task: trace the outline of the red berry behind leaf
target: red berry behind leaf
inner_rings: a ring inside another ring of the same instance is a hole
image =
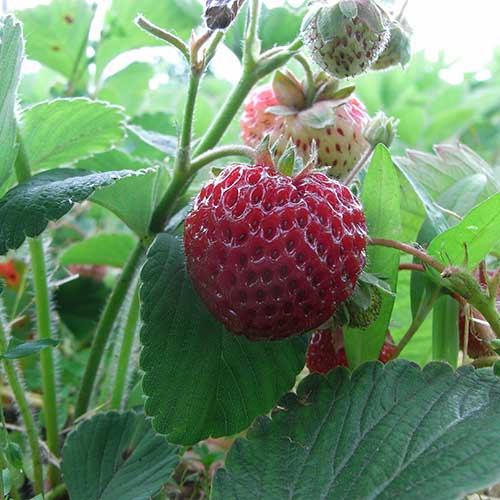
[[[184,236],[188,271],[196,289],[211,312],[232,332],[253,339],[278,339],[300,334],[318,327],[331,317],[337,305],[347,299],[353,291],[359,275],[365,264],[366,232],[365,218],[360,203],[348,188],[320,173],[314,173],[293,178],[281,175],[272,167],[249,165],[233,165],[205,185],[196,199],[192,211],[186,219]]]
[[[16,288],[19,286],[21,278],[20,274],[16,268],[14,260],[10,260],[6,262],[0,263],[0,277],[4,279],[6,283],[9,288]]]

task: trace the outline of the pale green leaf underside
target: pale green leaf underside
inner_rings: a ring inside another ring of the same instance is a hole
[[[17,151],[16,145],[16,123],[15,116],[16,92],[18,87],[23,50],[22,28],[11,15],[0,21],[0,187],[8,179],[11,174]]]
[[[123,267],[135,246],[135,238],[129,234],[114,234],[102,233],[76,243],[68,247],[60,256],[59,261],[62,266],[76,265],[95,265],[115,267]]]
[[[38,104],[24,111],[21,129],[32,170],[46,169],[69,164],[97,153],[105,151],[117,144],[124,138],[125,133],[123,124],[124,116],[120,108],[103,102],[94,101],[85,98],[59,99]]]
[[[95,416],[81,424],[68,437],[63,450],[62,472],[72,500],[146,500],[156,493],[172,474],[179,460],[177,447],[171,445],[162,437],[155,434],[151,428],[150,422],[141,415],[130,412],[122,413],[110,412]]]
[[[69,212],[74,205],[87,199],[97,190],[133,175],[142,175],[144,171],[137,172],[126,170],[102,173],[98,173],[75,169],[61,168],[43,172],[12,188],[0,201],[0,254],[4,254],[10,249],[18,249],[27,237],[36,237],[44,231],[50,221],[56,221]]]
[[[145,406],[146,413],[154,418],[153,425],[158,432],[165,434],[172,443],[192,444],[211,436],[227,436],[243,430],[249,426],[255,417],[269,411],[280,397],[294,385],[296,376],[304,365],[305,340],[300,337],[280,342],[252,342],[228,333],[211,315],[193,289],[185,268],[182,244],[172,236],[160,234],[151,248],[141,274],[141,314],[143,321],[141,366],[145,373],[143,387],[147,400]]]
[[[433,363],[422,370],[408,361],[397,361],[384,366],[376,361],[363,365],[350,376],[346,369],[337,369],[326,378],[317,375],[306,378],[298,388],[297,395],[289,394],[280,403],[280,409],[271,419],[264,417],[258,420],[246,439],[237,440],[227,457],[226,468],[216,474],[212,500],[232,499],[301,500],[384,500],[405,499],[459,500],[468,494],[493,484],[500,479],[500,451],[497,440],[500,430],[500,382],[489,369],[476,371],[471,367],[460,368],[455,374],[447,364]]]
[[[500,193],[493,196],[473,209],[459,224],[434,238],[428,247],[428,253],[436,258],[446,265],[462,265],[466,262],[470,269],[475,268],[500,241]]]
[[[150,169],[146,175],[136,176],[127,178],[118,185],[95,193],[91,200],[111,211],[124,222],[140,237],[147,236],[152,215],[170,180],[170,170],[163,166],[156,169]],[[75,167],[96,171],[105,172],[120,169],[140,170],[149,165],[149,163],[118,150],[112,150],[79,162]]]

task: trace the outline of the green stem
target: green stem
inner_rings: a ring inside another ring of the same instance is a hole
[[[230,156],[243,156],[255,161],[256,152],[253,148],[241,145],[230,145],[228,146],[223,146],[209,151],[193,159],[191,163],[191,171],[193,174],[205,166],[218,159]]]
[[[314,75],[308,60],[301,54],[296,54],[294,57],[303,67],[306,78],[307,83],[306,94],[307,104],[309,108],[314,100],[316,90],[315,87],[315,82]]]
[[[243,56],[243,65],[246,71],[252,71],[256,63],[256,61],[260,52],[260,43],[258,37],[258,25],[260,9],[260,4],[259,0],[250,0],[249,5],[247,21],[247,29],[245,37]]]
[[[41,453],[35,421],[25,394],[24,388],[18,377],[13,361],[6,359],[2,359],[2,365],[16,402],[25,427],[31,452],[32,465],[34,478],[34,484],[35,494],[40,494],[43,490],[43,471],[41,459]],[[3,318],[0,322],[0,351],[4,352],[7,347],[7,338]]]
[[[432,343],[433,360],[438,361],[447,361],[453,368],[457,368],[459,349],[459,331],[458,327],[459,307],[459,303],[452,297],[446,295],[440,297],[435,304],[433,310]]]
[[[61,484],[57,486],[57,487],[50,491],[46,493],[45,498],[45,500],[56,500],[63,496],[63,494],[65,494],[67,490],[67,488],[65,484]]]
[[[75,409],[75,418],[81,417],[87,411],[100,363],[110,334],[114,323],[122,306],[127,293],[132,282],[137,268],[139,264],[144,256],[145,250],[141,243],[138,243],[125,266],[120,277],[116,283],[103,312],[98,325],[94,339],[92,343]]]
[[[168,43],[172,45],[178,49],[186,60],[189,61],[189,49],[187,45],[178,37],[164,30],[152,23],[143,16],[139,15],[136,19],[135,22],[140,28],[147,32],[151,35]]]
[[[127,376],[133,344],[139,318],[140,303],[139,298],[139,287],[137,286],[132,299],[127,319],[124,330],[123,339],[118,361],[115,383],[111,399],[110,410],[119,410],[122,402]]]
[[[36,312],[36,320],[39,339],[51,339],[51,322],[50,299],[43,243],[40,238],[29,239],[30,261],[31,261]],[[47,431],[47,445],[52,454],[59,457],[59,439],[58,430],[55,373],[53,354],[51,349],[46,349],[40,352],[40,359],[46,433]],[[20,135],[18,133],[19,151],[15,166],[16,176],[19,182],[25,181],[31,177],[31,169],[27,153]],[[60,481],[60,475],[58,469],[52,465],[49,465],[48,473],[50,484],[54,486]]]
[[[484,300],[479,303],[474,303],[469,301],[484,317],[498,337],[500,337],[500,314],[496,307],[496,303],[493,303],[489,300]]]
[[[370,146],[360,159],[356,165],[354,166],[353,170],[348,173],[343,182],[345,185],[349,185],[356,177],[369,161],[376,147]]]
[[[227,100],[195,149],[193,155],[198,156],[215,147],[220,140],[231,123],[243,102],[257,80],[255,76],[250,73],[244,72],[239,81],[232,91]]]

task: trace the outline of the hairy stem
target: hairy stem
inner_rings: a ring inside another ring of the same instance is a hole
[[[243,65],[246,70],[250,71],[254,68],[256,60],[260,51],[260,45],[258,37],[258,25],[260,9],[260,0],[250,0],[249,5],[247,21],[247,29],[245,39],[243,54]]]
[[[408,271],[421,272],[425,272],[425,268],[424,266],[420,264],[408,263],[403,263],[399,265],[399,271]]]
[[[121,348],[119,356],[115,382],[111,399],[110,409],[115,410],[119,410],[121,406],[130,360],[136,330],[139,317],[140,302],[139,299],[139,287],[137,286],[134,293],[130,306],[124,330]]]
[[[209,151],[193,159],[191,163],[191,171],[193,174],[205,166],[218,159],[230,156],[243,156],[255,161],[256,156],[256,151],[251,147],[240,145],[231,145],[227,146],[223,146]]]
[[[11,389],[16,402],[25,427],[28,438],[29,447],[30,447],[34,481],[35,494],[40,494],[43,490],[43,472],[40,448],[36,426],[24,389],[23,385],[19,379],[15,366],[12,360],[3,358],[2,361],[3,368],[9,385]],[[0,321],[0,352],[4,352],[7,347],[7,337],[3,317]]]
[[[180,38],[173,34],[168,32],[157,26],[151,22],[141,15],[139,15],[135,20],[136,25],[151,35],[168,43],[172,45],[179,50],[185,59],[189,62],[189,49],[187,45]]]
[[[75,409],[75,418],[81,417],[87,411],[97,374],[104,351],[115,321],[122,306],[127,293],[133,280],[137,268],[145,254],[145,250],[142,244],[138,243],[129,258],[108,300],[99,322],[94,339],[92,343]]]
[[[373,146],[370,146],[360,159],[351,172],[349,172],[344,180],[344,184],[349,185],[357,176],[369,161],[375,149]]]
[[[39,339],[51,339],[51,324],[50,299],[43,243],[40,238],[29,239],[29,246],[35,299],[37,331]],[[52,349],[46,349],[40,352],[41,376],[42,380],[45,422],[47,434],[47,442],[49,449],[55,456],[59,456],[59,445],[55,372],[53,354]],[[16,177],[19,182],[27,181],[31,176],[31,169],[26,151],[20,134],[18,134],[19,146],[19,151],[15,166]],[[50,484],[54,486],[60,481],[59,471],[54,466],[49,465],[48,473]]]

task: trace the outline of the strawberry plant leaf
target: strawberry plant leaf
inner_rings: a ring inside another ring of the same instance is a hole
[[[306,500],[313,499],[365,499],[390,500],[398,498],[411,499],[456,500],[495,483],[500,479],[500,451],[495,441],[500,431],[500,383],[491,370],[475,370],[471,367],[462,367],[456,373],[445,363],[432,363],[422,370],[411,362],[399,360],[384,366],[377,362],[366,363],[350,375],[346,369],[338,369],[326,377],[316,375],[308,377],[298,386],[297,393],[284,396],[272,418],[260,417],[245,438],[238,438],[226,459],[226,469],[217,471],[212,496],[213,500],[236,498],[243,500],[257,498]]]
[[[268,412],[282,395],[294,385],[296,376],[304,367],[305,339],[300,337],[278,342],[255,342],[230,334],[211,315],[195,292],[185,269],[185,258],[181,242],[168,234],[160,234],[151,248],[141,274],[141,316],[143,320],[141,366],[145,372],[143,387],[146,397],[145,412],[152,417],[155,430],[166,435],[170,442],[190,444],[209,437],[225,436],[237,433],[248,427],[256,416]]]
[[[130,254],[135,246],[135,238],[129,234],[104,234],[99,234],[76,243],[68,247],[60,256],[60,264],[64,266],[75,265],[94,265],[115,267],[120,268],[124,266]]]
[[[107,150],[117,144],[124,138],[125,134],[123,123],[124,115],[119,107],[109,105],[105,103],[82,98],[73,99],[59,99],[38,104],[24,111],[21,126],[21,131],[32,169],[36,170],[52,168],[57,166],[70,164],[76,161]]]
[[[179,461],[178,448],[170,444],[162,437],[155,434],[149,421],[143,416],[130,411],[124,413],[112,412],[97,415],[81,424],[68,436],[63,450],[62,471],[72,500],[147,500],[157,493],[172,474]]]
[[[37,61],[69,78],[76,79],[80,74],[80,80],[88,75],[85,69],[87,62],[86,56],[82,56],[82,49],[87,43],[90,27],[94,13],[94,8],[84,0],[54,0],[48,5],[40,5],[30,9],[16,11],[16,14],[23,23],[26,40],[26,51],[29,58]]]
[[[14,162],[17,155],[16,140],[16,121],[15,117],[16,93],[19,82],[21,65],[24,49],[22,35],[22,29],[20,23],[16,22],[13,16],[8,16],[0,21],[0,66],[2,74],[0,82],[0,187],[4,184],[11,174]]]
[[[170,171],[165,167],[154,169],[149,169],[144,175],[131,177],[122,180],[118,186],[108,188],[104,191],[97,192],[93,195],[92,200],[114,213],[134,231],[138,236],[143,237],[148,233],[150,223],[153,212],[170,179]],[[107,172],[123,168],[136,171],[143,171],[149,163],[116,150],[112,150],[80,162],[75,166],[82,169],[94,171]]]
[[[438,259],[445,265],[454,265],[458,266],[466,264],[469,269],[475,268],[488,254],[494,246],[500,242],[500,193],[491,197],[473,209],[469,213],[459,224],[434,238],[428,247],[428,253]]]
[[[53,339],[38,339],[33,341],[25,342],[19,341],[18,339],[12,338],[5,352],[0,357],[6,359],[20,359],[38,353],[42,350],[50,347],[54,347],[58,345],[60,341]]]
[[[0,201],[0,254],[4,254],[10,249],[18,249],[27,237],[35,237],[41,234],[46,228],[49,222],[58,220],[71,210],[75,203],[79,203],[87,199],[98,189],[107,186],[132,175],[141,175],[144,171],[136,172],[128,170],[100,173],[64,168],[46,171],[38,174],[8,191]]]
[[[388,150],[382,144],[377,147],[364,181],[361,201],[364,207],[369,237],[374,238],[399,239],[401,228],[400,205],[400,192],[398,175]],[[381,310],[379,315],[373,324],[366,329],[347,329],[344,336],[346,352],[351,366],[356,366],[365,361],[378,358],[389,324],[395,300],[394,296],[383,292]],[[369,246],[368,251],[366,272],[383,278],[392,291],[396,293],[397,287],[398,269],[400,258],[399,252],[393,249],[374,246]]]

